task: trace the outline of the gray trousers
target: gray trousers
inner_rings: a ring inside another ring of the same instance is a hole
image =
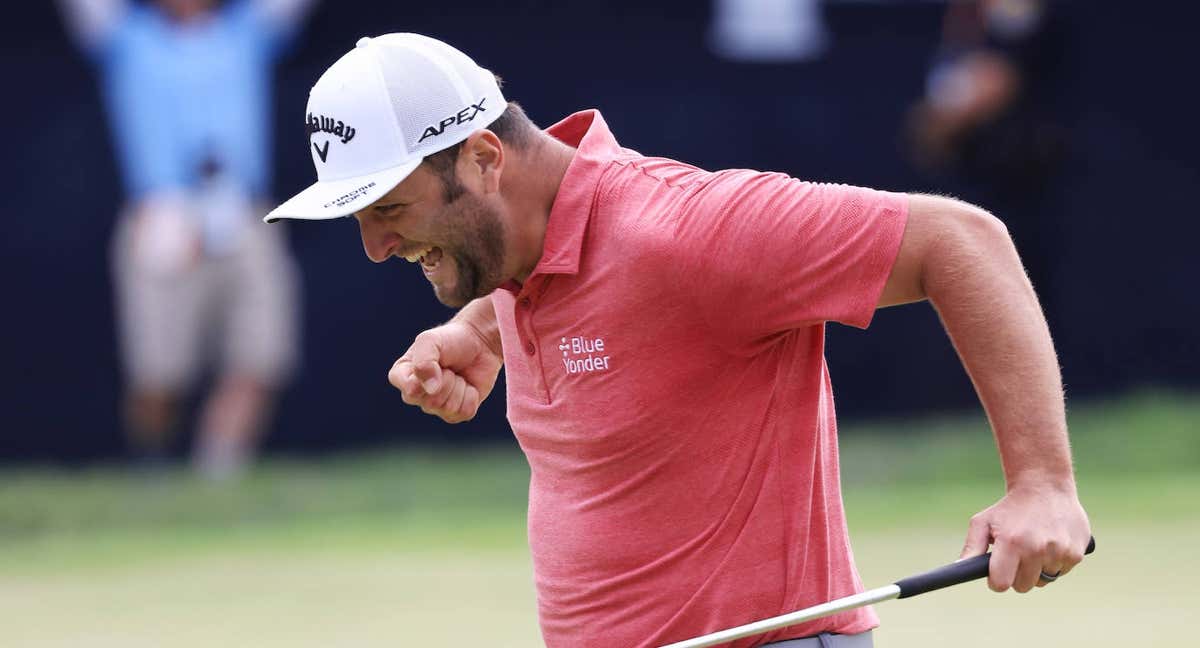
[[[768,644],[762,648],[873,648],[872,631],[862,633],[853,635],[846,635],[823,633],[812,637],[793,639]]]

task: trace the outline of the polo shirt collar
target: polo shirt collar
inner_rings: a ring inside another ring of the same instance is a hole
[[[621,149],[599,111],[593,109],[575,113],[545,130],[555,138],[577,149],[555,197],[550,214],[544,239],[542,256],[532,274],[574,274],[578,271],[581,251],[586,228],[590,216],[595,194],[602,174]]]

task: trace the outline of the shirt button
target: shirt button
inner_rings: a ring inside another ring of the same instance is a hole
[[[525,349],[527,354],[531,356],[535,355],[536,351],[536,347],[532,341],[526,343]]]
[[[520,308],[528,310],[531,306],[531,302],[528,297],[524,297],[519,300],[518,304]]]

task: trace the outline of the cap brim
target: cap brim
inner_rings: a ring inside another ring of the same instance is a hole
[[[272,210],[263,220],[268,224],[282,219],[322,220],[347,216],[368,206],[390,191],[420,165],[422,158],[370,174],[332,181],[319,181]]]

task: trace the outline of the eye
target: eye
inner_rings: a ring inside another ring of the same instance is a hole
[[[373,218],[385,220],[392,220],[399,216],[401,206],[392,204],[394,205],[377,205],[372,207],[366,214]]]
[[[384,215],[395,215],[399,212],[411,206],[409,203],[390,203],[392,204],[381,205],[376,207],[378,213]]]

